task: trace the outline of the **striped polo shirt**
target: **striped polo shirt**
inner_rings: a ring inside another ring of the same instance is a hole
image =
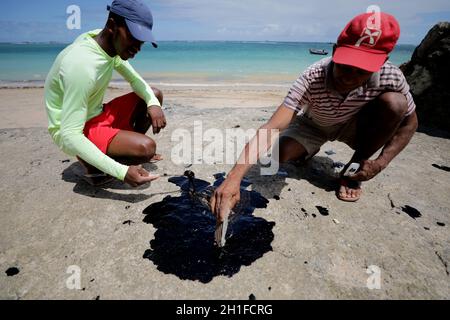
[[[413,113],[415,106],[409,87],[403,74],[400,69],[388,61],[381,67],[380,71],[373,73],[366,83],[352,91],[345,98],[333,89],[332,80],[332,73],[333,63],[330,57],[321,60],[307,68],[295,82],[289,91],[284,101],[285,106],[301,114],[305,113],[312,118],[314,122],[321,126],[330,126],[346,122],[358,113],[363,106],[383,93],[388,91],[401,93],[405,95],[408,105],[408,110],[405,117]]]

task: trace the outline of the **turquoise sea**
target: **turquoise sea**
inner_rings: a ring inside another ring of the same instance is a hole
[[[173,41],[159,42],[157,50],[146,44],[136,58],[130,61],[140,74],[152,84],[193,85],[248,84],[283,85],[292,83],[296,78],[306,67],[326,56],[315,55],[309,54],[309,48],[327,49],[330,57],[332,50],[332,43],[254,42]],[[0,86],[29,86],[42,85],[48,71],[58,53],[64,48],[67,44],[0,44]],[[398,45],[391,55],[390,59],[394,64],[398,65],[409,60],[416,46],[410,45]],[[120,78],[117,74],[116,79]]]

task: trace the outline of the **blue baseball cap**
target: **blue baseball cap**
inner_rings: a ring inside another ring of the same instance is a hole
[[[127,26],[133,37],[140,41],[148,42],[152,43],[153,47],[157,48],[157,44],[152,34],[153,20],[152,14],[148,6],[141,1],[137,0],[114,0],[110,6],[107,6],[107,10],[116,14],[124,18]]]

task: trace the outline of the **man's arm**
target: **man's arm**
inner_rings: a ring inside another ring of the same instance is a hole
[[[405,118],[394,135],[387,143],[383,149],[378,159],[380,159],[380,162],[384,164],[384,168],[407,146],[417,129],[418,125],[418,121],[416,112],[414,111],[413,113]]]
[[[145,81],[136,71],[129,62],[118,59],[115,69],[122,75],[127,82],[129,82],[134,92],[141,98],[146,102],[148,109],[148,113],[152,121],[152,129],[154,134],[157,133],[166,126],[166,121],[165,116],[161,108],[160,103],[151,88]]]
[[[223,220],[224,218],[240,199],[240,184],[242,179],[252,165],[259,159],[260,155],[268,151],[272,145],[272,143],[278,136],[273,134],[276,131],[281,131],[287,128],[292,119],[295,115],[295,110],[289,108],[282,104],[276,111],[268,122],[258,129],[257,133],[246,145],[237,162],[233,168],[229,173],[225,181],[215,190],[210,203],[213,214],[217,216],[219,220]],[[259,141],[264,138],[267,139],[267,143],[260,143]],[[260,150],[261,144],[265,147]]]
[[[147,106],[156,106],[161,107],[161,106],[153,91],[149,85],[145,81],[136,71],[131,65],[128,61],[124,61],[119,59],[117,64],[115,65],[115,69],[118,73],[122,75],[127,82],[129,82],[134,92],[147,103]]]
[[[115,161],[103,153],[88,139],[84,136],[83,131],[87,117],[89,96],[91,91],[94,86],[94,76],[85,68],[74,62],[77,59],[71,59],[66,64],[62,64],[60,74],[61,82],[64,92],[61,114],[60,135],[59,147],[66,153],[73,156],[78,156],[93,166],[106,173],[123,181],[128,171],[128,167]]]
[[[377,159],[373,160],[364,160],[362,163],[361,170],[357,173],[349,178],[353,180],[362,181],[366,181],[371,179],[388,166],[391,161],[407,146],[418,127],[418,121],[416,112],[414,111],[404,119],[391,139],[386,143]]]
[[[310,103],[310,79],[313,78],[309,69],[306,69],[293,84],[283,102],[278,108],[267,123],[258,129],[257,133],[245,147],[238,161],[228,175],[225,181],[215,190],[210,203],[212,212],[222,221],[239,200],[240,196],[240,183],[245,174],[246,174],[254,162],[256,163],[260,155],[270,149],[272,143],[276,138],[273,131],[277,131],[277,135],[281,131],[287,128],[293,117],[301,110],[303,106]],[[267,138],[266,144],[262,144],[265,150],[259,150],[260,145],[259,140]]]
[[[283,105],[280,105],[268,122],[259,128],[255,136],[247,143],[238,160],[228,175],[234,176],[240,180],[242,180],[245,175],[254,163],[258,161],[259,157],[268,151],[277,137],[279,132],[287,128],[292,119],[295,115],[295,111]],[[266,143],[261,143],[260,140],[265,138],[267,139]],[[264,149],[259,149],[260,146],[264,146]],[[261,133],[265,130],[264,134]]]

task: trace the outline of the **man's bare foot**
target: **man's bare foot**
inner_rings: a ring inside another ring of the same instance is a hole
[[[339,189],[337,192],[337,196],[340,200],[348,202],[354,202],[358,201],[362,193],[361,184],[361,182],[347,179],[343,176],[339,181]]]

